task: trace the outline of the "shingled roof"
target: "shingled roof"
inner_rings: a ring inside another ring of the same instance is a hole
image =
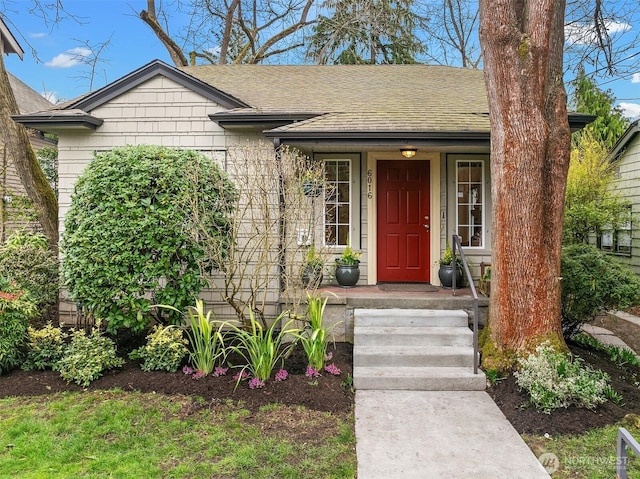
[[[489,138],[490,128],[484,77],[482,70],[430,65],[226,65],[206,65],[175,68],[156,60],[97,91],[56,107],[58,112],[45,118],[41,115],[16,117],[17,121],[26,124],[33,123],[44,127],[43,122],[73,125],[96,128],[101,120],[90,116],[93,109],[154,76],[163,75],[224,106],[225,111],[209,114],[210,118],[226,128],[253,126],[261,129],[267,137],[295,140],[341,138],[407,138],[444,139],[463,138]],[[75,117],[69,117],[68,111],[76,111]],[[84,119],[76,112],[86,112]]]
[[[418,65],[348,65],[314,66],[228,65],[219,66],[208,66],[185,67],[181,70],[235,97],[251,107],[210,116],[223,124],[238,121],[252,113],[258,115],[309,114],[308,119],[269,130],[268,136],[288,137],[295,136],[323,136],[333,134],[391,134],[427,132],[452,132],[471,131],[489,134],[488,111],[483,73],[479,70],[440,66]]]
[[[10,73],[8,73],[9,81],[15,97],[20,113],[24,114],[44,111],[52,108],[54,105],[41,95],[35,91],[19,79]]]

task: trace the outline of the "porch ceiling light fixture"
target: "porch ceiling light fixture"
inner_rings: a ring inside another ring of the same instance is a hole
[[[415,156],[417,151],[417,149],[413,148],[404,148],[400,150],[402,155],[406,158],[411,158]]]

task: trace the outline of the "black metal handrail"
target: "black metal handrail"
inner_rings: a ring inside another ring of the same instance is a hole
[[[617,444],[617,452],[616,471],[618,479],[628,479],[627,469],[628,455],[627,447],[631,448],[636,455],[640,456],[640,445],[636,440],[629,432],[626,428],[622,427],[618,429]]]
[[[459,251],[467,281],[470,286],[471,292],[473,299],[473,335],[474,357],[474,374],[478,374],[479,361],[478,340],[478,296],[464,252],[461,244],[460,237],[454,234],[452,237],[452,245],[454,273],[452,276],[452,285],[453,295],[456,296],[456,279],[455,268],[457,265],[456,250]]]

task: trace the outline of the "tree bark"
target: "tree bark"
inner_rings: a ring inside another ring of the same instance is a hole
[[[565,92],[562,75],[564,0],[480,0],[480,40],[483,54],[491,127],[491,183],[493,198],[492,273],[492,292],[490,300],[490,338],[498,351],[522,355],[546,339],[558,339],[563,347],[560,312],[560,266],[564,197],[570,154],[570,139]]]
[[[44,174],[29,140],[27,130],[12,119],[11,115],[19,112],[16,100],[8,78],[3,59],[0,56],[0,134],[8,155],[13,157],[15,167],[28,196],[32,202],[40,223],[53,251],[58,252],[58,205],[56,195]]]

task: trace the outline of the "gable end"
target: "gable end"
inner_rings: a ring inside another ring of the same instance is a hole
[[[96,108],[154,77],[160,75],[172,80],[181,85],[228,109],[248,107],[245,103],[230,95],[181,71],[174,68],[159,60],[155,60],[99,90],[82,98],[78,101],[69,105],[69,109],[79,109],[89,112]]]

